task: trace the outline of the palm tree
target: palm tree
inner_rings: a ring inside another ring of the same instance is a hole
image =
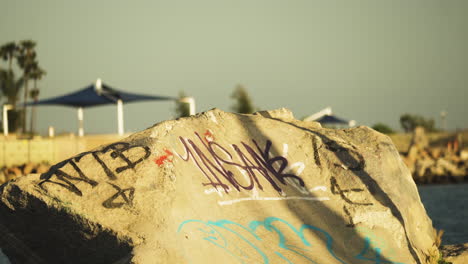
[[[29,77],[33,80],[34,84],[34,88],[30,91],[30,95],[34,102],[37,102],[40,92],[39,88],[37,85],[37,80],[40,80],[47,73],[36,64],[36,67],[30,72]],[[36,106],[32,106],[30,121],[30,130],[33,135],[35,130],[36,112]]]
[[[231,107],[233,111],[238,113],[249,114],[253,113],[256,109],[246,89],[241,85],[237,85],[234,91],[231,96],[235,101],[234,105]]]
[[[14,42],[8,42],[0,47],[0,56],[3,60],[8,62],[8,70],[0,69],[0,91],[2,96],[6,97],[6,103],[15,106],[18,99],[19,93],[24,82],[23,78],[16,79],[13,70],[12,65],[13,61],[18,55],[19,49],[18,45]],[[8,112],[8,120],[9,126],[12,130],[16,130],[19,126],[19,122],[22,116],[22,112],[14,109]]]
[[[18,49],[18,47],[15,42],[8,42],[0,47],[0,58],[1,56],[3,60],[8,61],[9,65],[9,70],[12,71],[12,62],[13,60],[16,56]]]
[[[7,104],[11,104],[11,105],[15,106],[17,101],[18,101],[19,93],[24,82],[23,78],[16,79],[13,71],[9,70],[4,70],[0,69],[0,91],[2,95],[6,97]],[[20,118],[22,115],[22,111],[18,110],[12,110],[7,112],[9,116],[8,118],[9,126],[13,132],[15,130],[20,126]]]
[[[18,99],[19,93],[24,82],[24,78],[19,78],[17,81],[15,78],[14,73],[13,71],[5,70],[1,70],[0,68],[0,90],[2,94],[2,95],[6,96],[8,104],[15,105]]]
[[[23,71],[24,86],[24,90],[23,103],[26,103],[28,97],[29,91],[28,85],[29,83],[30,75],[33,70],[38,67],[36,59],[36,53],[34,49],[36,45],[35,41],[29,40],[24,40],[20,42],[19,49],[19,54],[17,58],[19,66]],[[24,104],[23,109],[24,112],[22,120],[23,132],[24,134],[26,131],[26,109]]]

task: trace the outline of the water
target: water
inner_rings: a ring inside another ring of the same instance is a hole
[[[0,264],[11,264],[7,257],[4,254],[0,248]]]
[[[427,185],[418,187],[421,199],[426,209],[427,213],[433,222],[433,226],[437,229],[443,229],[445,232],[442,238],[442,244],[447,244],[468,243],[468,184],[455,184],[451,185]]]

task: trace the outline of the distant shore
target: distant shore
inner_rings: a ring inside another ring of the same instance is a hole
[[[425,133],[424,129],[419,127],[413,133],[397,134],[389,135],[411,173],[416,184],[449,184],[464,183],[468,182],[468,131],[453,133],[444,132],[440,133]]]

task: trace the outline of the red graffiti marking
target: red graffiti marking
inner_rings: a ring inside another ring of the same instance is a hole
[[[159,157],[158,157],[154,160],[155,162],[158,166],[162,166],[166,160],[167,161],[172,162],[172,161],[173,160],[168,158],[173,156],[173,153],[169,150],[165,149],[164,151],[166,154],[167,155],[163,155]]]
[[[212,132],[210,132],[212,131],[208,129],[204,134],[205,138],[206,141],[209,142],[214,140],[214,136]]]

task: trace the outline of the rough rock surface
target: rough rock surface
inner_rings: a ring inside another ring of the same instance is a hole
[[[468,262],[468,243],[464,243],[466,244],[447,245],[443,246],[441,250],[442,253],[446,261],[450,262],[453,264],[467,264]]]
[[[439,255],[434,243],[435,233],[422,205],[414,181],[389,138],[366,127],[343,130],[323,129],[318,123],[298,121],[285,109],[248,115],[231,114],[215,109],[192,117],[163,122],[123,140],[76,156],[52,166],[48,172],[41,175],[34,174],[16,179],[0,186],[0,247],[13,263],[319,263],[323,264],[380,263],[426,264],[431,257]]]

